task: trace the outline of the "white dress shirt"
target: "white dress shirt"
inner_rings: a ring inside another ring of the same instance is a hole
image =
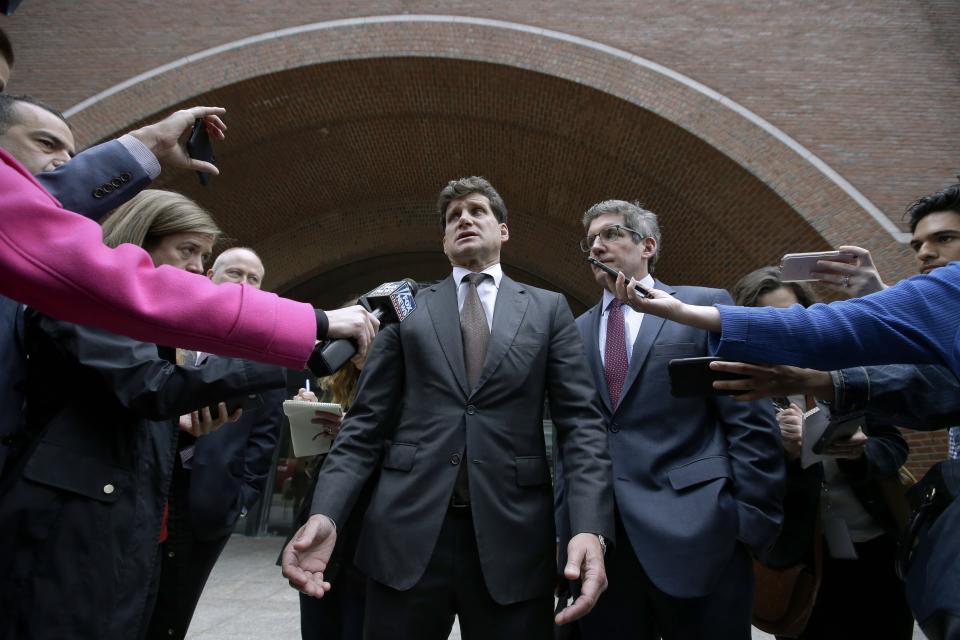
[[[624,304],[623,306],[625,335],[628,365],[631,361],[633,349],[644,315],[643,313],[639,312]],[[605,349],[610,302],[616,297],[608,290],[604,289],[602,301],[602,312],[599,331],[599,348],[602,361],[605,365]],[[638,282],[647,289],[653,289],[655,284],[654,278],[649,274]]]
[[[492,278],[485,278],[477,287],[478,294],[485,313],[488,325],[491,331],[497,294],[503,274],[501,265],[497,263],[485,269],[481,273],[489,274]],[[456,265],[453,269],[453,277],[457,288],[458,310],[462,310],[468,286],[463,280],[465,276],[474,272]]]

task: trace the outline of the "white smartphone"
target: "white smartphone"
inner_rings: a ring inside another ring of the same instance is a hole
[[[782,257],[780,266],[781,272],[781,280],[785,282],[792,282],[815,281],[819,279],[811,274],[819,269],[816,263],[821,260],[828,260],[840,262],[854,262],[857,258],[852,254],[839,251],[824,251],[820,252],[794,253],[786,254]]]

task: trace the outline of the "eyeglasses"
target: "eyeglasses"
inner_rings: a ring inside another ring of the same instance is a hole
[[[590,252],[597,238],[599,238],[605,244],[614,242],[625,236],[628,233],[634,234],[641,238],[644,237],[642,233],[633,229],[618,224],[614,224],[603,229],[597,234],[587,236],[581,239],[579,245],[580,249],[586,253]]]

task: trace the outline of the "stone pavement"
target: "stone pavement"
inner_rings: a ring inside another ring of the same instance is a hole
[[[209,580],[193,620],[187,640],[298,640],[300,636],[297,593],[289,587],[275,564],[284,539],[277,537],[255,538],[233,535]],[[753,640],[770,640],[774,637],[754,629]],[[450,638],[460,640],[459,629],[455,627]],[[922,640],[923,636],[917,629],[914,640]]]

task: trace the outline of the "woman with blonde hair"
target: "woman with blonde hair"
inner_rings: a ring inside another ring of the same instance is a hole
[[[223,422],[224,404],[219,404],[221,417],[214,422],[205,408],[202,419],[194,410],[228,398],[285,385],[281,369],[246,361],[219,359],[199,369],[172,365],[173,351],[89,327],[60,321],[29,310],[25,320],[24,345],[29,355],[26,385],[27,423],[0,484],[0,548],[17,551],[0,555],[0,637],[27,640],[65,638],[108,640],[142,639],[152,610],[159,570],[159,546],[165,536],[165,508],[177,451],[178,417],[190,414],[190,430],[199,434]],[[220,232],[214,220],[199,206],[178,194],[147,190],[113,213],[106,227],[107,241],[115,245],[130,242],[144,246],[158,268],[164,265],[199,273]]]

